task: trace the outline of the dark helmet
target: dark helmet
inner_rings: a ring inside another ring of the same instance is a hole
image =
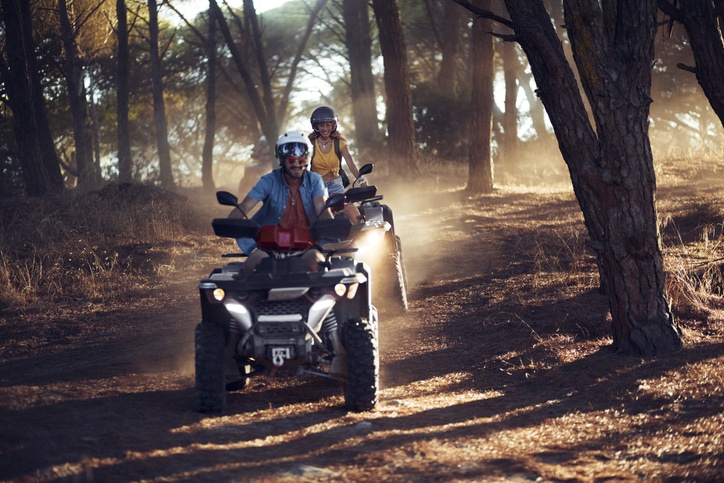
[[[282,165],[287,158],[291,156],[300,157],[305,157],[309,155],[310,145],[309,141],[303,133],[293,131],[289,131],[281,135],[275,146],[275,155],[280,165]]]
[[[310,120],[313,130],[318,133],[317,124],[324,122],[331,122],[335,125],[333,125],[332,133],[336,132],[338,118],[333,109],[329,107],[323,106],[314,110],[311,116]]]

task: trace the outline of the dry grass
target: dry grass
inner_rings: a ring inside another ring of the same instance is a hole
[[[0,200],[0,290],[0,309],[22,309],[42,299],[56,303],[65,300],[80,299],[105,300],[132,290],[167,272],[174,254],[173,247],[187,242],[189,231],[200,231],[199,217],[185,198],[170,192],[141,185],[109,185],[101,190],[83,194],[45,199],[18,199]]]

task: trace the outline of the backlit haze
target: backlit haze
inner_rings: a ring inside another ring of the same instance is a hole
[[[173,2],[173,5],[177,8],[188,18],[194,18],[195,15],[200,12],[208,9],[209,4],[208,0],[184,0]],[[258,14],[278,7],[289,1],[287,0],[255,0],[254,3],[256,11]],[[243,3],[243,0],[227,0],[227,3],[233,8],[240,8]],[[224,8],[223,1],[221,0],[217,0],[217,2],[222,9]]]

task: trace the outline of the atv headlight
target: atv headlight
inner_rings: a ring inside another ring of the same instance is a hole
[[[353,299],[355,296],[360,283],[355,282],[348,285],[343,283],[339,283],[334,286],[334,292],[339,299],[345,297],[348,299]]]
[[[215,283],[209,282],[203,282],[199,284],[199,288],[202,294],[205,295],[209,303],[213,304],[217,304],[222,302],[226,294],[224,290],[217,287]]]
[[[334,290],[335,294],[339,297],[343,297],[345,294],[347,290],[347,286],[343,283],[339,283],[334,286]]]

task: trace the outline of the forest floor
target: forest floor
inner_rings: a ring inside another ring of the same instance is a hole
[[[32,482],[221,481],[285,482],[588,481],[721,481],[724,475],[724,327],[721,297],[702,295],[686,286],[684,272],[717,256],[724,222],[723,188],[703,184],[706,179],[722,179],[710,165],[703,174],[686,162],[677,169],[660,167],[658,199],[669,284],[678,295],[673,307],[684,338],[684,348],[673,355],[642,359],[613,352],[607,298],[599,293],[597,273],[575,197],[565,179],[550,188],[503,182],[491,195],[471,195],[463,190],[466,178],[429,175],[427,184],[409,188],[405,194],[385,193],[384,180],[370,176],[392,207],[403,244],[409,285],[410,312],[398,317],[381,316],[381,398],[375,411],[357,413],[344,411],[342,391],[336,382],[312,377],[253,380],[250,389],[229,394],[227,410],[221,415],[203,415],[194,410],[193,333],[200,316],[196,284],[232,249],[229,241],[194,233],[157,267],[157,278],[122,299],[105,305],[82,299],[0,312],[0,481]],[[145,246],[144,257],[169,249]]]

